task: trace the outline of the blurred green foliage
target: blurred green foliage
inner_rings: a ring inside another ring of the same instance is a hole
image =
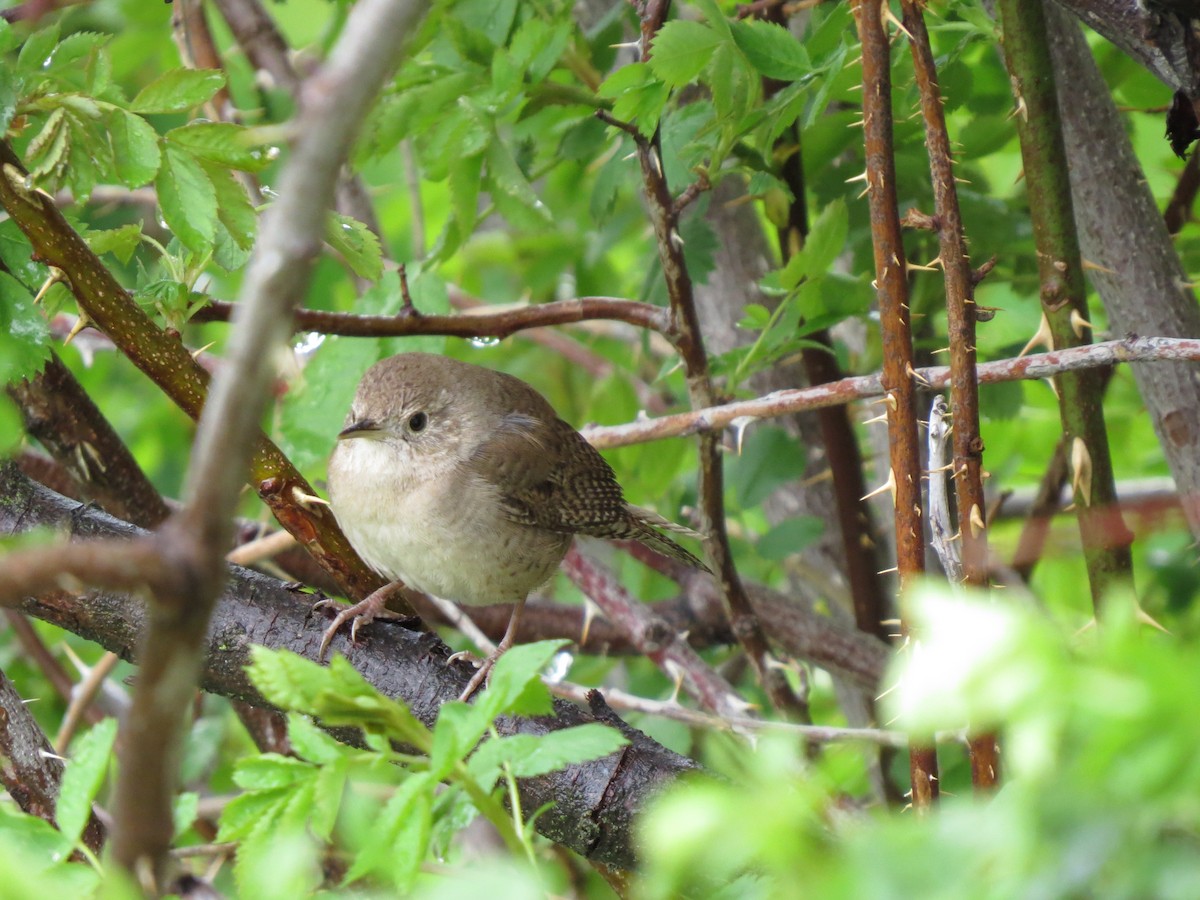
[[[444,314],[461,295],[494,306],[601,294],[665,303],[662,274],[639,197],[640,177],[630,137],[595,118],[599,108],[661,137],[664,169],[676,192],[701,175],[752,200],[769,234],[789,196],[774,139],[798,122],[812,238],[786,268],[776,258],[740,313],[744,343],[712,361],[733,395],[749,396],[754,373],[797,354],[815,329],[842,324],[851,338],[835,348],[848,372],[875,371],[882,355],[871,312],[873,261],[865,203],[855,36],[849,4],[824,4],[810,11],[797,40],[776,26],[733,18],[734,2],[685,2],[660,35],[652,64],[632,64],[633,12],[624,2],[584,25],[568,0],[460,0],[438,4],[366,123],[352,163],[368,188],[382,232],[333,214],[304,305],[315,309],[387,315],[401,309],[400,262],[418,311]],[[991,607],[943,599],[891,697],[894,728],[999,727],[1004,749],[1003,788],[993,798],[971,798],[962,749],[942,745],[944,802],[932,817],[862,806],[870,791],[866,748],[834,745],[811,760],[791,736],[746,741],[635,713],[629,721],[726,778],[681,786],[644,825],[646,867],[634,889],[640,897],[1187,896],[1194,892],[1199,795],[1195,762],[1198,613],[1194,545],[1176,514],[1131,517],[1140,603],[1173,633],[1163,636],[1120,619],[1077,634],[1091,617],[1074,523],[1057,520],[1031,586],[1036,610],[999,591]],[[73,193],[66,213],[152,316],[218,365],[229,326],[189,320],[206,298],[235,299],[257,222],[287,152],[279,130],[295,106],[279,87],[262,83],[215,14],[211,17],[225,73],[186,70],[170,38],[171,7],[139,0],[102,0],[62,8],[38,23],[0,24],[0,121],[41,189]],[[474,816],[469,803],[381,764],[391,750],[371,756],[336,745],[299,716],[291,718],[298,759],[259,757],[225,701],[207,699],[190,736],[178,811],[183,844],[206,840],[194,818],[197,794],[237,793],[220,827],[245,844],[222,889],[245,896],[300,896],[320,881],[320,843],[328,839],[377,895],[413,885],[420,896],[459,896],[484,880],[494,896],[530,896],[544,890],[605,895],[598,882],[536,850],[495,865],[468,865],[452,836]],[[650,337],[601,323],[559,331],[576,355],[546,350],[531,333],[498,342],[296,336],[300,364],[284,370],[268,430],[317,482],[360,373],[382,356],[411,348],[443,352],[508,371],[536,385],[571,423],[632,421],[649,390],[670,409],[682,408],[687,389],[673,357]],[[979,330],[980,359],[1014,356],[1036,328],[1041,310],[1008,82],[983,5],[971,1],[927,9],[956,151],[963,214],[975,261],[999,259],[976,299],[999,312]],[[762,503],[776,487],[808,477],[804,449],[777,426],[751,423],[726,468],[730,521],[742,576],[783,588],[792,555],[822,535],[813,518],[769,522]],[[159,390],[92,332],[59,350],[164,494],[177,497],[188,462],[192,426]],[[69,327],[74,302],[61,284],[33,303],[49,274],[9,220],[0,229],[0,381],[32,374]],[[1040,480],[1060,433],[1054,396],[1044,383],[987,386],[982,393],[986,465],[997,488],[1031,490]],[[135,895],[85,862],[66,862],[73,837],[0,804],[0,883],[15,896]],[[1181,167],[1161,137],[1160,113],[1171,92],[1111,47],[1093,42],[1157,199],[1168,196]],[[607,452],[631,501],[671,512],[695,503],[695,451],[682,439]],[[1119,370],[1106,395],[1118,479],[1168,474],[1131,377]],[[893,57],[900,208],[933,208],[910,60],[899,48]],[[335,42],[351,3],[296,0],[265,4],[304,64]],[[106,801],[106,732],[92,728],[72,745],[71,836],[90,800]],[[674,685],[646,660],[577,659],[571,677],[583,682],[610,679],[639,696],[670,697]],[[50,733],[65,711],[47,678],[6,634],[0,661]],[[915,333],[925,363],[946,343],[940,274],[912,274]],[[691,274],[703,284],[723,249],[705,216],[716,200],[703,194],[680,223]],[[623,557],[612,558],[623,584],[643,600],[670,596],[674,584]],[[813,672],[811,704],[820,722],[843,723],[830,678]],[[241,112],[241,126],[212,121],[201,105],[224,86]],[[95,663],[95,645],[38,623],[43,641]],[[0,452],[21,445],[18,414],[0,394]],[[1010,559],[1020,523],[998,522],[992,533],[995,558]],[[908,232],[906,251],[918,263],[938,255],[929,233]],[[1195,269],[1200,251],[1193,224],[1177,240],[1186,269]],[[479,727],[445,728],[464,755]],[[152,185],[157,207],[123,200]],[[763,75],[790,83],[764,99]],[[564,601],[578,595],[562,578],[550,590]],[[250,497],[243,512],[264,515]]]

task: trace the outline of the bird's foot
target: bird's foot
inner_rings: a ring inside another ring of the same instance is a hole
[[[467,659],[473,662],[478,667],[476,672],[463,690],[458,699],[465,703],[482,686],[490,685],[490,679],[496,663],[508,648],[499,646],[483,660],[468,652],[461,652],[453,654],[447,659],[448,663],[456,659]]]
[[[356,643],[358,630],[378,618],[391,619],[401,619],[405,617],[395,614],[386,608],[386,602],[391,593],[392,584],[389,584],[373,592],[363,600],[350,606],[344,606],[336,600],[324,598],[313,605],[312,610],[335,609],[339,610],[333,621],[324,632],[320,646],[318,659],[323,660],[334,637],[345,623],[352,620],[350,635],[351,643]]]

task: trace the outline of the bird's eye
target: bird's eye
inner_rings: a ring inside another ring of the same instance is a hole
[[[408,422],[408,427],[411,432],[418,433],[424,430],[428,423],[428,418],[425,412],[417,412],[411,416]]]

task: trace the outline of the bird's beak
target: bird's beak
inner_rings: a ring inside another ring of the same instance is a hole
[[[378,436],[381,432],[381,428],[374,420],[368,419],[361,419],[354,422],[342,430],[338,436],[338,440],[357,438],[373,438]]]

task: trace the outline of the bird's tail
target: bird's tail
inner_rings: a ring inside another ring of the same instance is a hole
[[[703,535],[689,528],[670,521],[651,511],[630,504],[628,508],[635,524],[634,533],[630,536],[652,549],[661,554],[707,572],[711,572],[708,566],[699,558],[664,534],[659,529],[703,540]]]

